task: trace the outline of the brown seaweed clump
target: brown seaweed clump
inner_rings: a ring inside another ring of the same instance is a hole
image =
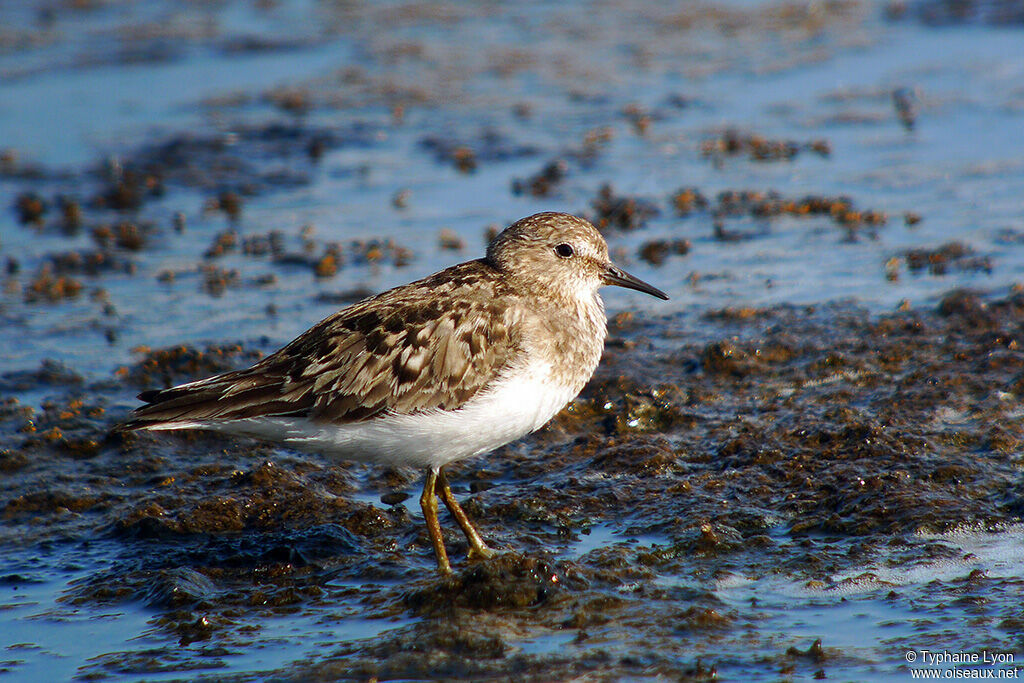
[[[786,197],[773,191],[727,190],[719,193],[711,210],[717,234],[728,234],[724,227],[724,221],[729,218],[748,217],[759,219],[771,219],[782,216],[801,217],[827,217],[838,227],[845,231],[848,240],[854,241],[862,230],[872,234],[888,222],[888,216],[884,211],[859,209],[848,196],[809,195],[798,198]]]
[[[24,225],[42,225],[43,217],[49,209],[48,203],[39,194],[31,192],[27,192],[21,194],[16,197],[14,207],[17,213],[19,222]]]
[[[262,356],[260,352],[245,348],[241,343],[217,345],[211,344],[200,350],[188,345],[180,345],[154,350],[147,347],[137,347],[132,351],[144,357],[133,366],[123,366],[117,370],[116,375],[132,386],[143,388],[168,387],[178,383],[236,369],[256,361]]]
[[[514,179],[512,183],[512,191],[514,195],[521,195],[526,194],[536,197],[546,197],[557,191],[558,186],[563,182],[568,173],[568,162],[563,159],[556,159],[548,163],[535,174],[524,179]]]
[[[684,239],[669,240],[665,239],[659,239],[655,240],[650,240],[641,245],[638,255],[641,259],[653,265],[658,266],[663,265],[671,255],[684,255],[688,254],[692,247],[690,240]]]
[[[82,292],[83,286],[79,281],[64,274],[57,274],[52,263],[45,263],[37,274],[27,285],[24,292],[24,298],[27,303],[49,302],[53,303],[66,299],[75,298]]]
[[[992,273],[992,262],[990,257],[977,255],[974,249],[968,245],[955,241],[946,243],[932,249],[922,248],[912,249],[904,252],[903,256],[909,270],[914,273],[925,270],[932,275],[943,275],[951,271],[966,271]]]
[[[643,198],[616,196],[610,184],[605,184],[599,190],[597,196],[591,203],[595,213],[590,217],[591,222],[602,232],[617,230],[631,231],[643,227],[649,219],[660,214],[658,207],[652,202]]]
[[[720,160],[723,157],[745,155],[753,161],[785,161],[793,159],[804,151],[810,151],[827,158],[831,153],[831,144],[826,140],[814,140],[803,143],[787,140],[772,140],[756,134],[744,134],[734,129],[728,129],[720,136],[704,141],[701,146],[703,156]]]
[[[709,203],[707,199],[699,189],[690,187],[685,187],[675,192],[670,199],[673,208],[678,216],[683,217],[687,216],[695,212],[705,210]]]

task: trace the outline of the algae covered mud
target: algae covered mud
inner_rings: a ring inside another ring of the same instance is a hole
[[[520,3],[144,2],[3,3],[0,13],[0,237],[4,284],[0,300],[0,678],[9,680],[728,679],[908,680],[917,670],[1010,676],[1024,664],[1024,479],[1022,473],[1024,178],[1020,49],[1024,11],[1015,3]],[[552,209],[584,214],[603,230],[617,262],[674,297],[657,308],[627,293],[607,294],[612,329],[601,369],[585,391],[543,431],[450,473],[461,501],[500,555],[439,580],[415,502],[420,473],[332,463],[258,443],[199,433],[110,437],[140,391],[247,365],[346,303],[481,254],[488,233],[526,214]]]

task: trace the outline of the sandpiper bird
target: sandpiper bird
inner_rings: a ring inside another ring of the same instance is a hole
[[[491,451],[541,427],[581,391],[599,363],[606,334],[606,319],[598,288],[615,284],[667,299],[663,292],[612,265],[604,239],[588,221],[563,213],[540,213],[515,222],[491,242],[484,258],[456,265],[423,279],[373,296],[331,315],[270,356],[250,367],[166,389],[142,392],[139,398],[145,402],[119,430],[207,429],[277,442],[292,448],[352,460],[427,468],[420,504],[440,572],[451,571],[437,515],[439,496],[467,537],[470,558],[491,556],[491,552],[453,495],[442,468],[449,463]]]

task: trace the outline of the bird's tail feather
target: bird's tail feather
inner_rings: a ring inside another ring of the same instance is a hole
[[[113,432],[124,432],[136,430],[166,430],[196,428],[213,421],[239,420],[254,417],[304,414],[309,409],[303,400],[298,402],[284,394],[281,378],[270,377],[247,370],[241,370],[161,390],[144,391],[137,397],[148,404],[134,410],[129,420],[115,427]]]

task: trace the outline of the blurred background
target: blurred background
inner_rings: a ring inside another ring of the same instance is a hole
[[[601,224],[618,258],[671,294],[673,310],[854,299],[876,311],[923,302],[954,285],[1004,288],[1021,278],[1023,136],[1017,135],[1024,106],[1019,48],[1021,9],[1012,3],[870,3],[841,0],[805,3],[559,3],[153,2],[8,2],[0,10],[0,231],[8,275],[4,311],[13,321],[0,334],[9,362],[29,366],[55,353],[90,371],[109,372],[133,346],[169,341],[267,335],[282,342],[336,308],[338,298],[386,288],[481,254],[488,232],[541,209],[577,212]],[[617,291],[609,296],[611,309],[665,306]]]

